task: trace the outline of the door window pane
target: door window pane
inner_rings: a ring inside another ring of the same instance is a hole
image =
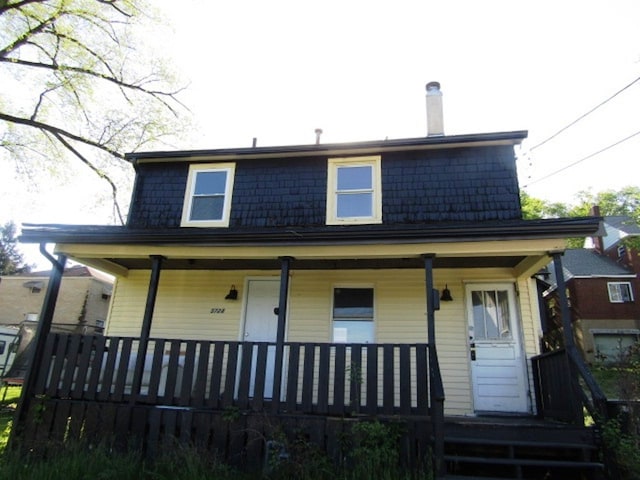
[[[471,297],[473,310],[474,334],[476,340],[505,339],[511,339],[509,301],[508,292],[505,290],[488,290],[486,291],[472,291]]]

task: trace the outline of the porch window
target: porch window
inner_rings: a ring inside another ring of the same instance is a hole
[[[340,287],[333,290],[333,343],[374,343],[374,328],[373,321],[374,317],[373,288],[348,288]]]
[[[611,303],[629,303],[634,301],[633,294],[630,282],[610,282],[607,284],[608,288],[609,299]]]
[[[328,167],[327,218],[327,224],[370,224],[382,222],[380,156],[340,158],[329,159]]]
[[[183,208],[182,226],[209,227],[228,227],[235,168],[235,164],[228,164],[214,164],[194,165],[190,166]]]
[[[473,312],[474,332],[475,340],[504,339],[511,338],[510,323],[509,300],[507,290],[474,290],[471,293]]]

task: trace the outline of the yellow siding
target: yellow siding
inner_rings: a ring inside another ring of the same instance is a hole
[[[287,341],[330,342],[332,337],[331,318],[332,288],[337,285],[372,286],[375,292],[375,321],[376,343],[423,343],[427,341],[424,271],[420,269],[394,269],[390,270],[352,270],[292,271],[290,281]],[[166,270],[161,273],[159,290],[152,326],[152,337],[194,339],[238,340],[241,336],[245,279],[268,276],[279,278],[279,272],[250,271],[238,272],[193,270],[189,271]],[[436,314],[437,345],[446,397],[446,413],[453,415],[472,414],[467,323],[464,298],[464,282],[499,281],[515,281],[509,269],[457,269],[434,271],[434,284],[441,292],[447,284],[454,301],[441,303],[441,308]],[[149,271],[131,271],[127,277],[118,279],[108,326],[108,335],[139,336],[150,276]],[[517,282],[521,309],[522,331],[527,357],[537,353],[539,324],[532,281],[524,279]],[[223,299],[232,284],[239,290],[238,301]]]

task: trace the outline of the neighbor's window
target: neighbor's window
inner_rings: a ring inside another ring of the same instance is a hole
[[[609,299],[611,303],[623,303],[634,302],[633,294],[630,282],[610,282],[607,284],[608,288]]]
[[[233,187],[235,164],[206,164],[204,165],[191,165],[189,173],[183,209],[181,226],[218,227],[228,227],[231,207],[231,198]]]
[[[382,223],[380,156],[338,158],[328,159],[327,224],[342,224],[346,223],[361,224]]]
[[[373,288],[352,288],[336,287],[333,292],[333,341],[336,343],[374,343],[374,326],[373,322],[374,316]]]

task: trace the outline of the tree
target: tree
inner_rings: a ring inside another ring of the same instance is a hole
[[[595,193],[589,190],[579,192],[576,196],[577,201],[573,206],[560,203],[552,203],[529,196],[526,192],[521,192],[521,201],[524,219],[574,217],[589,216],[592,206],[597,205],[600,209],[600,216],[629,216],[635,224],[640,225],[640,187],[628,186],[618,190],[607,190]],[[640,251],[640,238],[634,237],[624,241]],[[582,247],[583,239],[569,239],[569,246],[575,248]]]
[[[134,151],[176,133],[179,124],[185,124],[177,115],[185,111],[176,96],[179,92],[171,75],[157,57],[144,49],[145,29],[151,18],[148,6],[137,0],[0,0],[0,101],[0,147],[14,160],[19,171],[34,175],[43,172],[48,175],[69,158],[78,160],[108,183],[118,218],[123,222],[118,196],[118,182],[131,174],[130,167],[124,160],[124,153]]]
[[[25,264],[22,254],[17,249],[16,227],[14,223],[10,221],[0,227],[0,275],[8,275],[29,272],[32,266]]]

